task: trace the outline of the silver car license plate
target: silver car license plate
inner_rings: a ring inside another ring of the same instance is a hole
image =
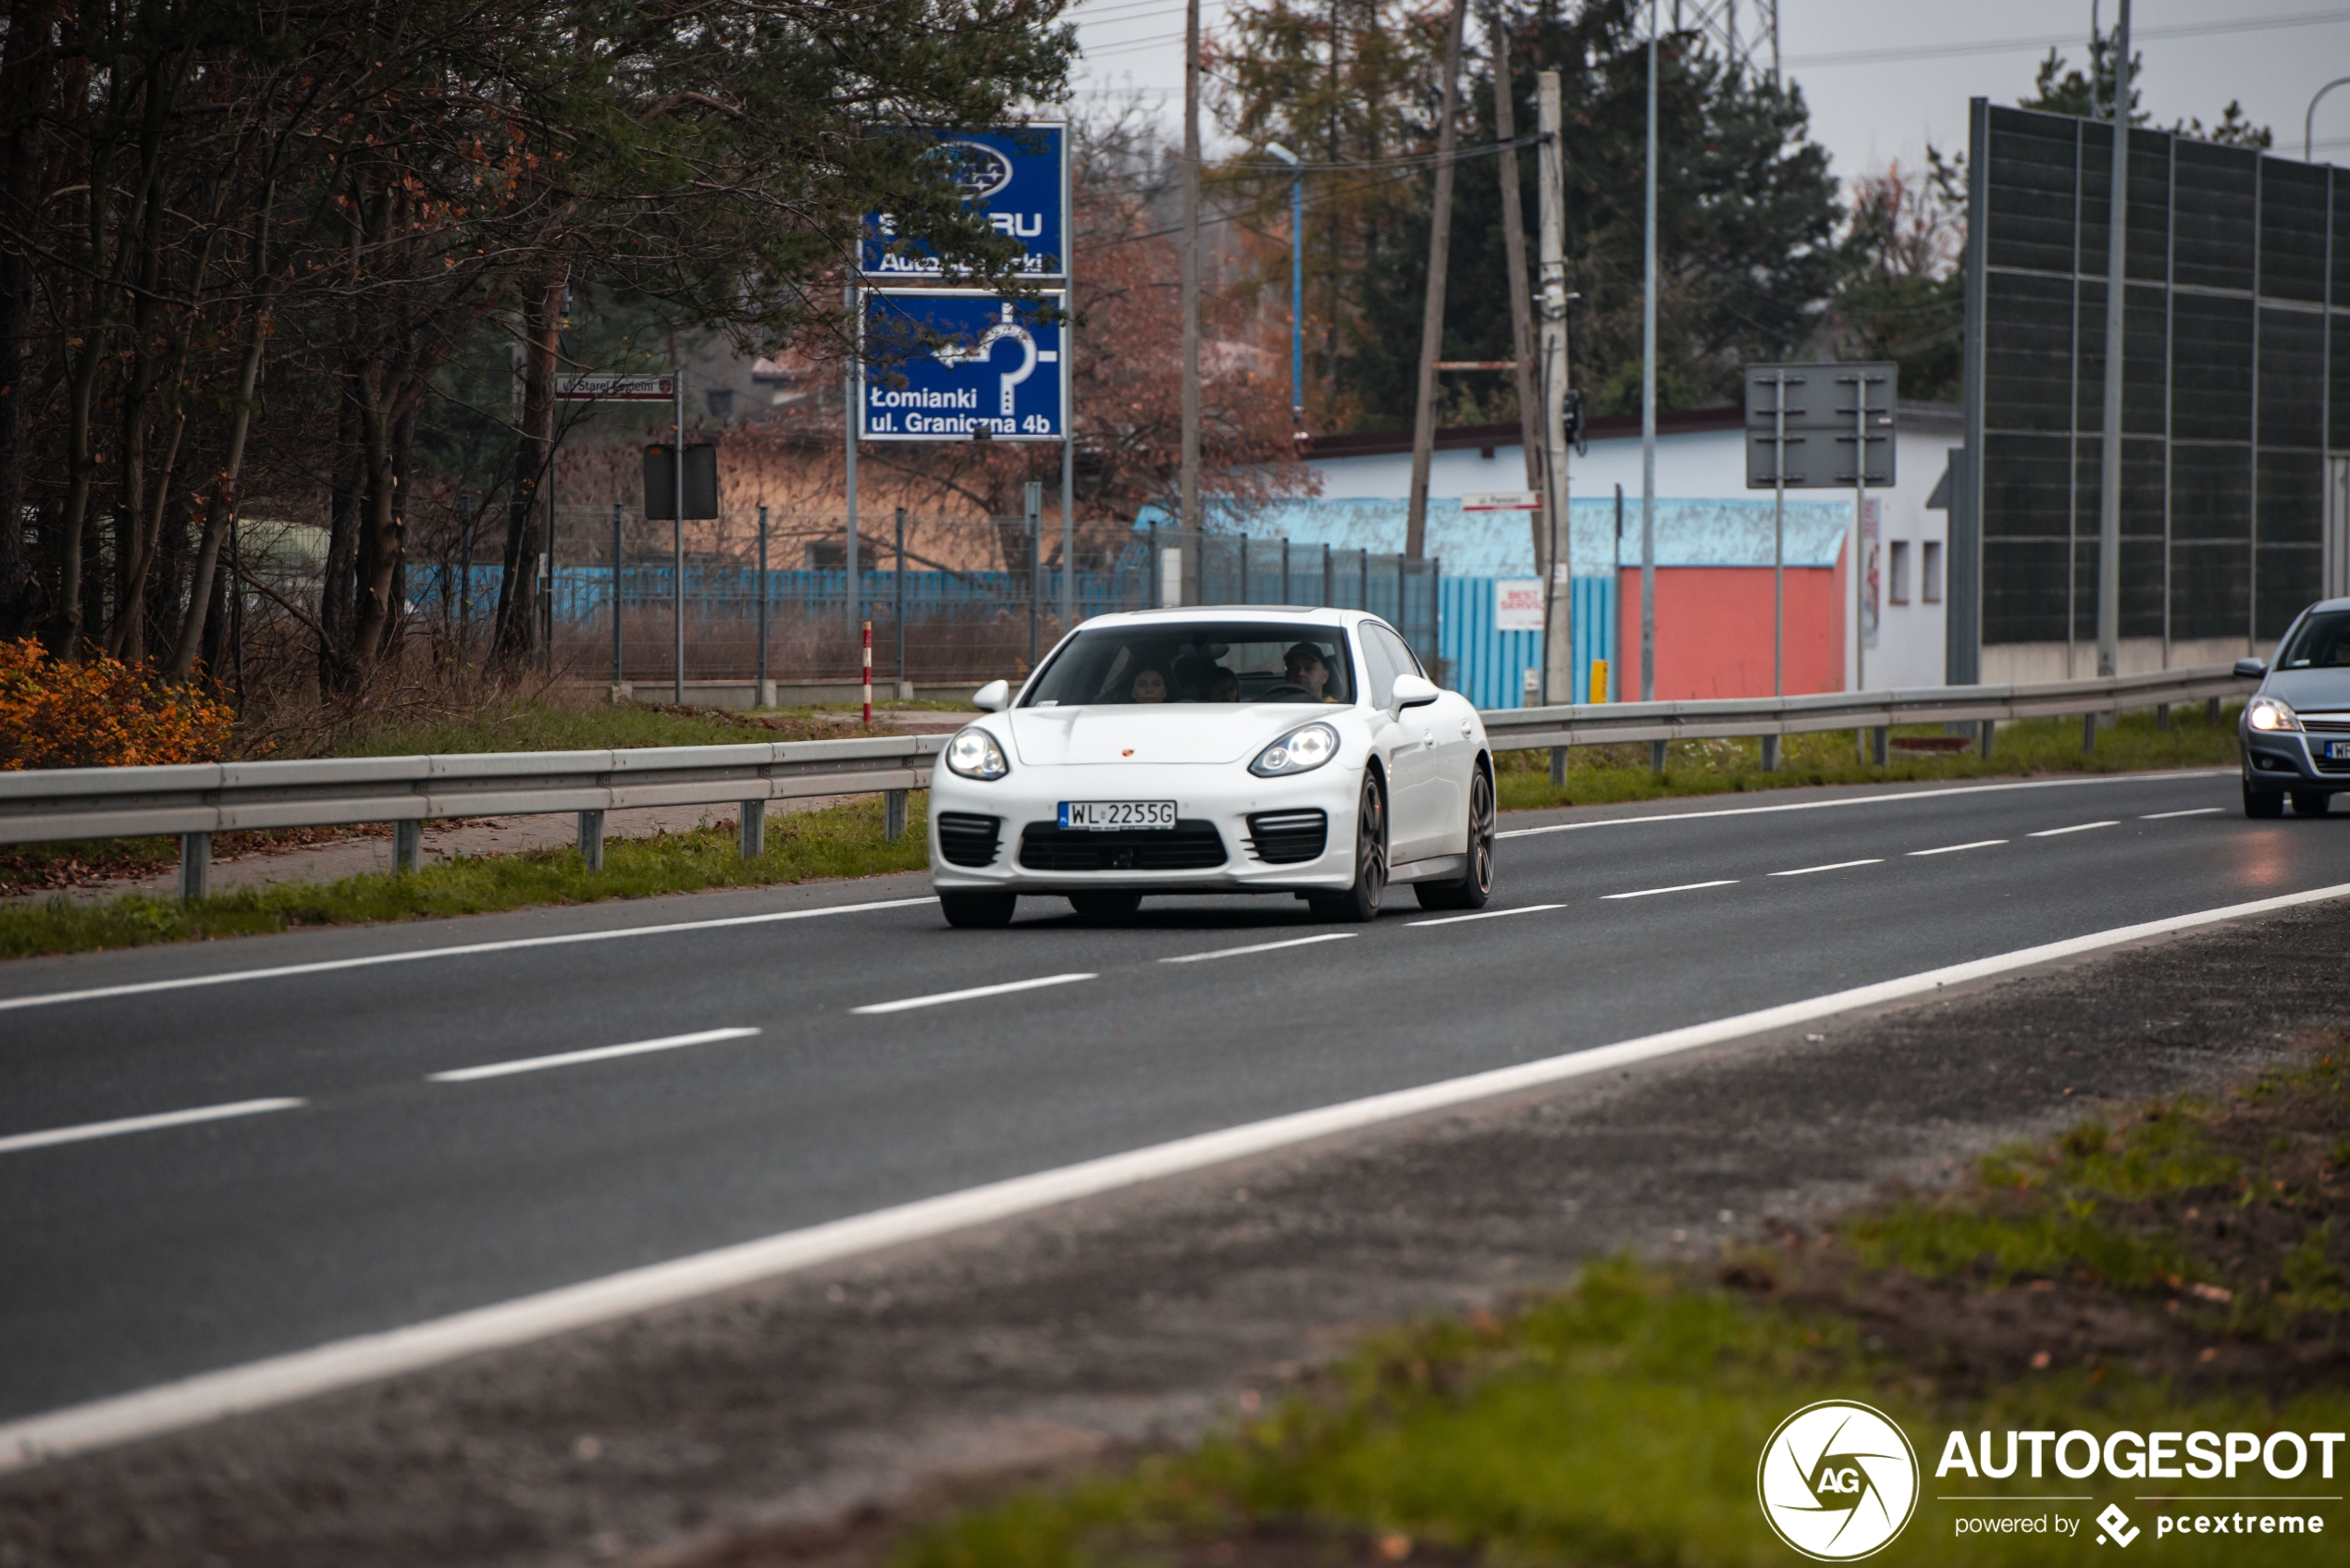
[[[1147,830],[1174,830],[1177,820],[1176,803],[1169,801],[1063,801],[1058,806],[1058,825],[1063,829],[1107,831],[1141,829]]]

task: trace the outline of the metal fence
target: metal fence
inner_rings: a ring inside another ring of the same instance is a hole
[[[976,682],[1022,673],[1064,633],[1063,591],[1072,590],[1076,618],[1170,604],[1281,604],[1368,609],[1394,623],[1432,668],[1438,667],[1438,562],[1283,540],[1161,529],[1080,535],[1073,562],[1063,559],[1057,520],[1044,519],[1040,542],[1022,518],[934,518],[884,515],[860,529],[854,576],[840,519],[770,513],[763,535],[755,510],[686,525],[682,580],[672,525],[591,507],[564,507],[546,582],[555,663],[575,673],[657,685],[678,677],[678,619],[682,609],[684,679],[824,682],[854,679],[860,669],[862,624],[872,622],[876,683]],[[406,579],[409,611],[465,645],[486,646],[500,589],[501,567],[458,561],[412,562]]]

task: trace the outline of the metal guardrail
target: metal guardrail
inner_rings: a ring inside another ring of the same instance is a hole
[[[605,812],[631,808],[734,803],[741,809],[744,856],[762,853],[765,802],[835,794],[884,793],[887,835],[897,839],[906,828],[907,792],[927,785],[934,760],[949,736],[926,735],[708,747],[242,762],[0,772],[0,844],[161,834],[182,837],[181,895],[195,898],[204,892],[212,833],[228,831],[390,821],[395,825],[395,859],[406,870],[421,863],[421,825],[426,820],[513,814],[578,813],[580,848],[592,867],[601,868]]]
[[[1713,740],[1726,736],[1815,735],[1826,730],[1883,730],[1897,724],[2000,723],[2012,720],[2092,716],[2140,708],[2163,708],[2243,695],[2259,684],[2221,664],[2205,668],[2003,686],[1923,686],[1908,691],[1837,691],[1808,697],[1742,697],[1687,702],[1605,702],[1548,708],[1501,709],[1485,714],[1485,731],[1497,751],[1523,751],[1548,746],[1608,746],[1628,741]]]
[[[924,786],[948,735],[926,735],[710,747],[250,762],[0,772],[0,844],[164,834],[182,837],[181,895],[204,895],[213,833],[228,831],[392,821],[397,864],[411,870],[420,863],[422,822],[441,818],[576,812],[579,847],[592,868],[602,866],[605,812],[634,808],[736,803],[745,857],[763,853],[766,801],[840,794],[883,793],[886,833],[893,841],[905,832],[908,791]],[[2238,696],[2256,684],[2224,667],[2041,685],[1950,687],[1762,698],[1587,705],[1489,711],[1484,722],[1495,749],[1554,748],[1554,768],[1570,746],[1763,736],[1765,767],[1775,766],[1778,735],[1843,730],[1874,732],[1876,759],[1884,761],[1886,730],[1894,724],[1977,722],[1986,756],[1997,722],[2161,707]]]

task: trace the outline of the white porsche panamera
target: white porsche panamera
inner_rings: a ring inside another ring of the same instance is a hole
[[[1065,896],[1082,917],[1113,920],[1132,914],[1145,895],[1266,893],[1302,896],[1321,919],[1362,921],[1376,914],[1390,883],[1409,883],[1424,907],[1478,908],[1490,895],[1496,806],[1492,765],[1483,724],[1470,703],[1429,681],[1404,639],[1380,618],[1361,611],[1205,607],[1104,615],[1085,622],[1062,640],[1015,695],[999,680],[976,695],[986,714],[953,736],[932,777],[929,828],[933,878],[946,919],[957,926],[1000,926],[1012,920],[1020,895]]]

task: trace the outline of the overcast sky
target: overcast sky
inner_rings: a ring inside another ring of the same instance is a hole
[[[1915,167],[1929,140],[1947,151],[1964,147],[1970,96],[2011,102],[2027,92],[2050,39],[2065,34],[2067,59],[2085,68],[2090,6],[2086,0],[1973,0],[1964,7],[1913,0],[1780,0],[1781,60],[1811,105],[1812,134],[1829,148],[1839,178],[1878,168],[1895,160]],[[2350,5],[2298,0],[2140,0],[2134,6],[2142,105],[2163,126],[2191,115],[2210,123],[2232,97],[2253,121],[2274,129],[2278,153],[2299,157],[2310,96],[2329,80],[2350,74]],[[1181,0],[1086,0],[1072,12],[1085,52],[1079,86],[1091,94],[1135,87],[1164,97],[1169,126],[1180,126],[1183,10]],[[2350,87],[2344,87],[2319,106],[2316,157],[2350,165]],[[1226,8],[1220,0],[1203,0],[1203,16],[1211,29]],[[2103,14],[2109,26],[2114,0],[2106,0]]]

